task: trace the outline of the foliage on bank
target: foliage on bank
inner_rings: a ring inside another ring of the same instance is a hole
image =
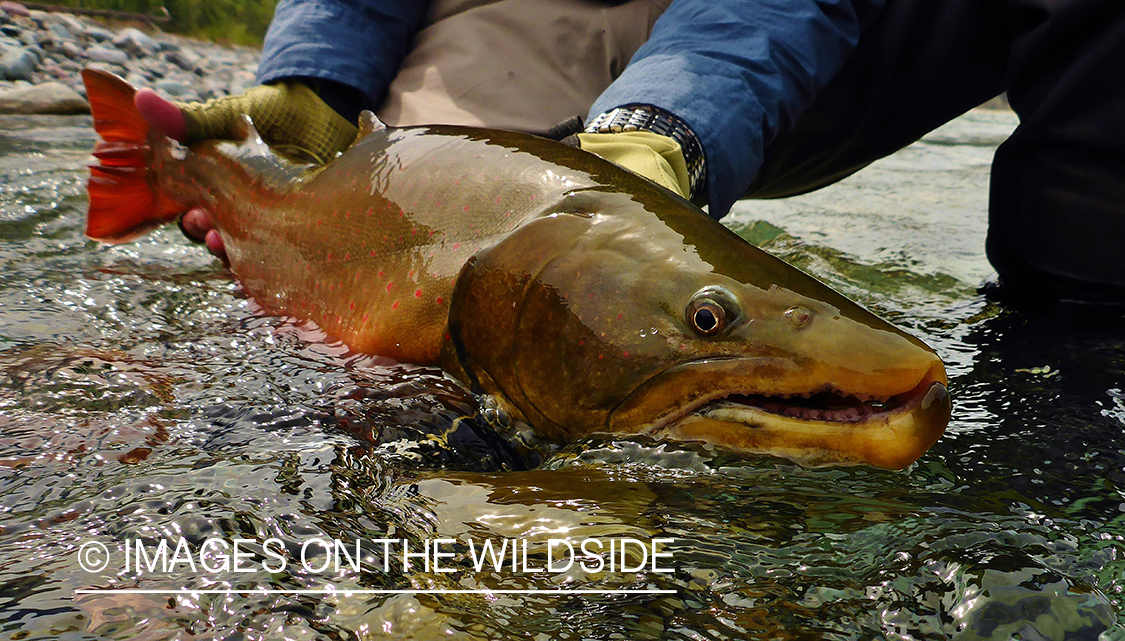
[[[101,9],[153,15],[160,13],[160,8],[165,6],[172,19],[160,26],[167,31],[218,41],[227,41],[238,44],[260,44],[273,13],[276,0],[33,0],[39,2],[86,9]]]

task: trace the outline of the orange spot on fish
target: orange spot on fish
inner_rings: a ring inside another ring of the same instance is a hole
[[[598,358],[600,360],[604,359],[604,355],[599,353]]]
[[[387,283],[386,288],[386,292],[388,292],[388,294],[391,290],[393,285],[393,281],[391,281]]]
[[[622,320],[623,318],[623,314],[619,313],[616,318],[618,319],[616,320]]]
[[[370,250],[369,252],[369,256],[374,257],[376,254],[375,250]]]
[[[346,253],[344,257],[344,259],[345,261],[350,260],[350,253]]]
[[[353,300],[350,304],[350,309],[354,310],[356,306],[355,302]]]
[[[462,244],[458,242],[453,244],[452,249],[455,250],[459,249],[461,245]]]
[[[399,306],[399,302],[397,301],[395,301],[392,306],[392,309],[397,309]]]
[[[494,199],[495,204],[496,203],[498,203],[502,202],[502,197],[498,196]]]
[[[443,297],[440,296],[436,298],[436,303],[439,305],[443,304]]]
[[[378,272],[378,276],[380,277],[384,277],[384,275],[385,275],[383,270],[381,270]]]
[[[468,207],[470,206],[466,205],[463,208],[463,210],[466,212],[468,212],[470,208]]]
[[[326,255],[326,260],[330,261],[331,259],[332,261],[332,252],[330,251],[328,251]]]
[[[629,352],[625,351],[623,351],[623,357],[629,357]]]
[[[420,289],[416,289],[415,293],[415,297],[417,298],[421,298],[422,294],[422,290]]]
[[[589,296],[590,299],[592,299],[596,296],[595,295],[594,293],[590,293]]]

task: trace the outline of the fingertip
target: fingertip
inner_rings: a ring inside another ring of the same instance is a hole
[[[221,236],[217,230],[212,229],[207,232],[205,239],[205,243],[209,251],[215,255],[226,261],[225,247]]]
[[[197,241],[201,241],[205,240],[207,233],[214,228],[213,222],[208,212],[202,209],[194,208],[186,212],[181,219],[181,226],[183,230],[188,236]]]
[[[134,103],[139,113],[151,126],[170,138],[183,142],[186,138],[186,123],[182,112],[175,104],[160,96],[150,88],[143,88],[138,90],[134,97]]]

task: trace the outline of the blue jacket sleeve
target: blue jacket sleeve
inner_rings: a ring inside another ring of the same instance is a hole
[[[419,1],[405,2],[390,0],[280,0],[266,35],[258,71],[258,81],[263,83],[285,77],[300,76],[328,79],[348,85],[363,92],[370,104],[378,104],[395,76],[402,59],[408,50],[411,38],[426,15],[428,2]]]
[[[589,112],[592,117],[614,107],[633,103],[652,104],[675,114],[689,125],[703,145],[707,163],[709,212],[720,219],[747,190],[763,162],[764,149],[780,131],[788,129],[816,95],[839,71],[859,40],[862,16],[870,16],[885,0],[676,0],[655,24],[649,40],[640,48],[620,77],[597,100]]]

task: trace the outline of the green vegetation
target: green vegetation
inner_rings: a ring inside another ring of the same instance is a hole
[[[104,9],[154,15],[160,14],[160,6],[165,7],[171,16],[171,21],[160,25],[166,31],[202,38],[239,44],[260,45],[274,10],[275,0],[31,0],[37,2],[89,9]]]

